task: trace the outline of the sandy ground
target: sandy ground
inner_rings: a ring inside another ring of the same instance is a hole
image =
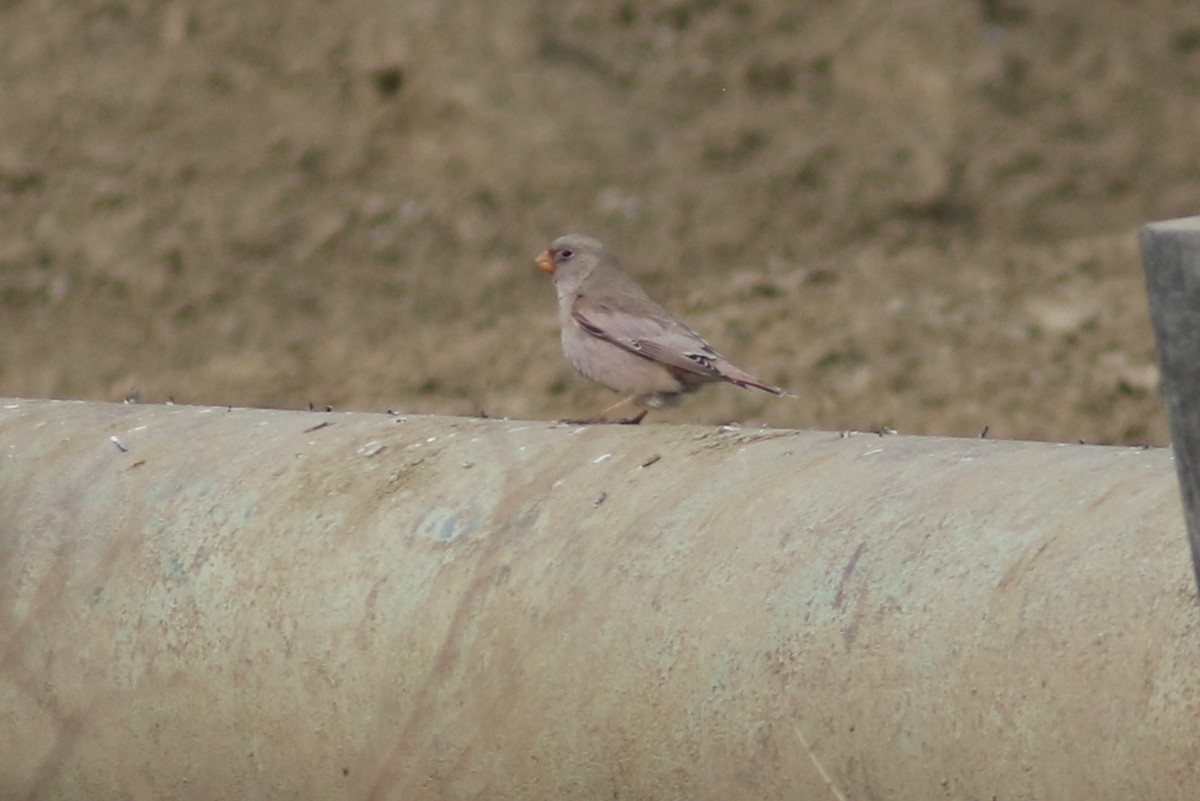
[[[552,288],[531,260],[553,237],[572,230],[602,237],[654,294],[741,366],[795,390],[794,400],[720,386],[653,420],[847,429],[892,426],[904,433],[1021,438],[1162,445],[1168,441],[1135,235],[1142,222],[1200,212],[1200,3],[1162,0],[807,2],[761,0],[425,2],[300,0],[287,4],[110,1],[0,4],[0,395],[201,403],[551,418],[589,415],[613,399],[572,374],[559,349]]]

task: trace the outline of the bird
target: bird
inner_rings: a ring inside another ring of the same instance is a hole
[[[534,259],[537,266],[552,276],[557,296],[562,348],[568,361],[582,377],[605,386],[625,397],[593,418],[579,422],[604,422],[611,411],[631,402],[643,411],[619,423],[638,424],[649,411],[678,406],[686,396],[712,383],[727,382],[745,388],[754,388],[779,396],[791,396],[788,391],[757,378],[730,363],[703,338],[648,296],[635,279],[625,272],[617,258],[596,238],[572,233],[558,238]]]

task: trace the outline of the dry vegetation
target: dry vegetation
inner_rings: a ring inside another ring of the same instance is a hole
[[[906,433],[972,435],[988,424],[992,437],[1166,443],[1135,237],[1141,222],[1197,213],[1200,7],[1192,0],[1030,2],[1026,0],[803,2],[760,0],[425,2],[300,0],[290,3],[104,1],[0,4],[0,394],[117,400],[136,390],[144,401],[338,408],[545,418],[586,415],[611,399],[572,375],[559,353],[552,289],[530,260],[554,235],[575,230],[602,237],[657,296],[741,365],[797,391],[796,401],[716,387],[656,421],[759,421],[786,427],[865,428],[888,424]]]

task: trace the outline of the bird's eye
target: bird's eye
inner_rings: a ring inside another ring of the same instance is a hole
[[[568,260],[573,257],[574,254],[572,250],[568,249],[564,249],[559,252],[559,258],[562,260]]]

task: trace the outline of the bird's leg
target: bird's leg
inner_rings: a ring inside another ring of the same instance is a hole
[[[623,399],[612,405],[604,410],[595,417],[597,421],[606,419],[610,412],[634,401],[636,396],[631,396]],[[615,422],[622,424],[634,425],[639,424],[649,411],[644,409],[636,416]]]
[[[619,401],[592,417],[584,420],[564,420],[563,422],[578,424],[584,424],[615,423],[632,425],[639,424],[649,411],[644,409],[633,417],[622,420],[610,421],[606,418],[612,411],[630,403],[634,400],[636,396],[630,396]]]

